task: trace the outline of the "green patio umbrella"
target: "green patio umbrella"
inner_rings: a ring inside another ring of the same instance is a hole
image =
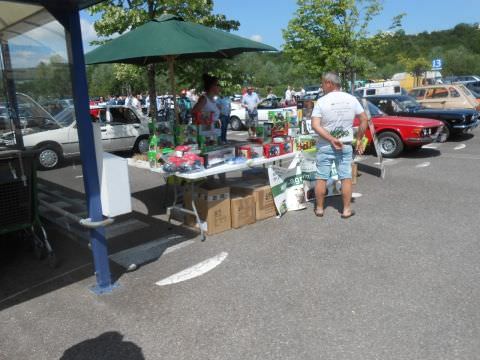
[[[276,51],[276,48],[216,29],[211,28],[195,23],[184,21],[181,17],[165,14],[156,19],[152,20],[137,28],[116,38],[86,54],[86,64],[113,63],[123,63],[141,65],[168,61],[169,77],[172,94],[175,100],[174,60],[179,59],[218,58],[229,58],[245,52]]]

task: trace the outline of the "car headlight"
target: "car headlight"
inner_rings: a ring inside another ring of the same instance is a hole
[[[430,128],[423,128],[421,132],[421,136],[424,137],[431,136],[432,134],[432,129]]]

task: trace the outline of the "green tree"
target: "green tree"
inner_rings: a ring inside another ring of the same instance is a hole
[[[403,65],[406,71],[412,74],[416,79],[417,86],[420,85],[417,80],[428,71],[431,69],[431,62],[424,58],[425,57],[409,58],[402,54],[398,54],[398,63]]]
[[[476,74],[480,72],[480,55],[474,53],[463,46],[458,47],[447,51],[442,56],[444,65],[443,66],[443,75],[463,75]]]
[[[287,29],[283,31],[285,42],[285,52],[297,63],[303,65],[308,74],[318,78],[326,70],[334,70],[340,73],[344,81],[349,80],[353,83],[355,79],[355,74],[363,74],[368,68],[369,64],[364,54],[369,47],[373,45],[368,36],[368,26],[372,19],[380,13],[382,7],[379,0],[297,0],[298,8],[294,17],[289,23]]]
[[[108,0],[91,7],[89,10],[92,15],[100,16],[94,24],[94,28],[99,35],[105,37],[110,37],[116,34],[121,34],[127,31],[135,28],[151,20],[164,13],[174,14],[182,17],[186,20],[199,23],[208,26],[226,30],[238,29],[240,22],[233,20],[228,20],[225,15],[213,13],[213,0]],[[149,95],[151,99],[156,98],[155,79],[155,64],[151,64],[147,66],[147,76]],[[156,101],[150,101],[150,116],[154,117],[156,114]],[[140,73],[142,69],[138,67],[132,67],[129,71],[124,67],[121,69],[131,74],[135,71]]]

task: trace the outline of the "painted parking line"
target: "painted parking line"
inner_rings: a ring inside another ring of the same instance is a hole
[[[440,145],[439,144],[435,144],[433,143],[431,144],[430,144],[422,146],[422,148],[427,149],[438,149]]]
[[[461,144],[455,147],[454,146],[454,150],[460,150],[466,148],[466,144]]]
[[[352,194],[352,198],[357,199],[355,198],[359,198],[363,196],[362,194],[357,192],[353,192]]]
[[[388,165],[393,165],[399,162],[399,160],[397,159],[392,159],[388,158],[383,160],[383,165]],[[378,166],[382,165],[380,162],[376,162],[373,164]]]
[[[429,162],[425,162],[418,164],[414,167],[417,168],[423,168],[428,167],[432,164]]]
[[[171,285],[192,279],[198,277],[207,273],[215,268],[223,262],[227,258],[228,254],[227,252],[222,252],[217,255],[213,257],[199,263],[179,272],[157,282],[156,281],[156,285],[161,286]]]
[[[169,247],[165,250],[164,255],[168,254],[183,248],[188,246],[194,243],[196,241],[192,240],[187,240],[175,245]]]

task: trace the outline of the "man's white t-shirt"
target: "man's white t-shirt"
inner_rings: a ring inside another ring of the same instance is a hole
[[[339,91],[333,91],[322,97],[315,104],[311,117],[315,117],[320,118],[321,126],[329,132],[333,136],[339,139],[344,143],[351,143],[353,140],[353,123],[356,116],[364,112],[363,108],[357,99],[353,96],[347,93]],[[329,142],[321,137],[316,145],[321,146],[329,144]]]
[[[285,93],[285,100],[287,101],[291,101],[292,99],[292,91],[287,89]]]

